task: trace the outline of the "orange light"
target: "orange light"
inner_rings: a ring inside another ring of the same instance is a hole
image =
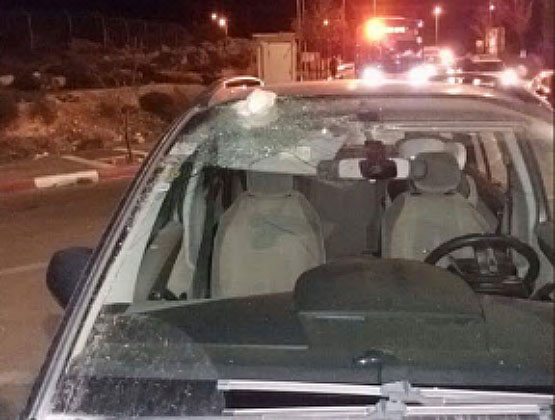
[[[329,22],[330,23],[328,19],[324,19],[323,21],[323,25],[325,26],[329,26]]]
[[[442,14],[443,12],[442,8],[440,7],[442,6],[435,6],[433,10],[433,14],[436,16],[438,16]]]
[[[385,23],[380,19],[376,18],[372,18],[367,21],[364,25],[364,35],[368,40],[373,42],[377,42],[384,38],[386,34],[387,29]]]

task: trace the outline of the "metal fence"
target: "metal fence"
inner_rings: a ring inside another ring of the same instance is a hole
[[[184,27],[173,23],[111,17],[98,14],[77,15],[66,12],[50,13],[32,12],[23,10],[0,11],[0,46],[1,50],[20,49],[32,50],[47,49],[58,49],[62,46],[69,46],[71,41],[81,39],[97,43],[105,48],[114,47],[130,47],[146,49],[156,49],[164,45],[173,47],[185,44],[190,41],[191,37],[189,33]]]

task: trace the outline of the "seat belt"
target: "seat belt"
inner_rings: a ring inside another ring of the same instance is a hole
[[[504,205],[502,210],[499,215],[499,220],[497,234],[505,234],[510,235],[512,231],[513,203],[513,188],[514,184],[513,167],[509,157],[506,152],[507,151],[502,150],[502,158],[506,170],[507,188],[504,194]]]

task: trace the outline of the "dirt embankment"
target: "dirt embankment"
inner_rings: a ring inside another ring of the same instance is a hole
[[[92,149],[123,145],[127,136],[131,143],[152,142],[159,136],[170,120],[183,110],[205,85],[220,77],[231,74],[249,74],[253,72],[254,54],[253,43],[249,39],[229,39],[210,42],[206,41],[174,48],[163,47],[156,51],[146,51],[141,49],[106,47],[90,41],[75,39],[65,48],[28,51],[14,51],[0,56],[0,163],[20,159],[32,158],[41,154],[60,154],[85,149]]]
[[[104,148],[125,145],[126,135],[131,144],[153,142],[158,138],[171,120],[186,108],[192,99],[205,88],[201,85],[152,84],[147,86],[89,90],[67,90],[54,93],[34,92],[0,91],[0,163],[21,159],[33,158],[42,154],[57,154],[70,153],[78,150]]]

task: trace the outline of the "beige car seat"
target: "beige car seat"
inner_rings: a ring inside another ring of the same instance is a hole
[[[293,290],[297,278],[305,271],[325,262],[325,256],[322,231],[318,215],[303,195],[293,189],[293,176],[250,171],[247,175],[247,191],[243,192],[222,216],[216,233],[212,263],[211,297],[231,297],[289,291]]]

